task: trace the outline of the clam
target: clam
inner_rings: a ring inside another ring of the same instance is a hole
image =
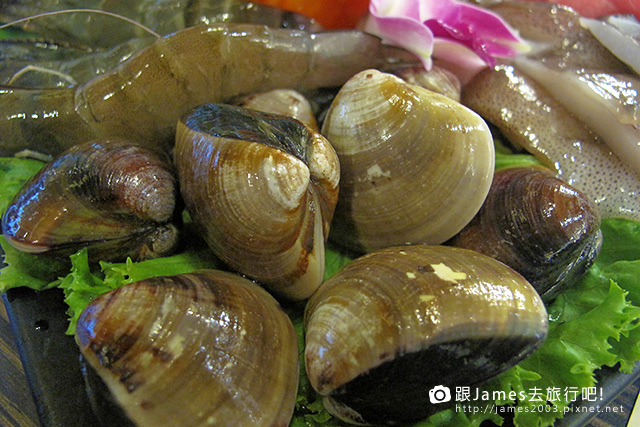
[[[374,70],[366,70],[352,77],[342,88],[334,100],[323,123],[322,132],[335,148],[340,161],[340,194],[332,227],[331,238],[343,246],[356,251],[365,252],[393,245],[425,243],[440,244],[459,232],[479,210],[489,189],[494,167],[494,145],[488,126],[480,116],[452,99],[424,88],[407,83],[395,76]]]
[[[476,216],[450,243],[456,246],[474,250],[492,257],[510,266],[524,276],[541,295],[544,300],[550,300],[581,277],[594,262],[601,245],[600,216],[594,203],[579,191],[557,177],[548,169],[523,167],[504,169],[496,172],[491,189],[483,206]]]
[[[129,256],[137,260],[166,255],[172,252],[178,241],[178,231],[173,222],[175,218],[177,189],[174,171],[166,157],[121,139],[105,139],[78,145],[68,150],[43,167],[16,195],[2,218],[2,231],[8,242],[19,250],[29,253],[66,256],[88,246],[90,255],[103,260],[122,260]]]
[[[324,273],[324,247],[337,199],[339,168],[337,156],[327,140],[295,119],[227,105],[208,104],[196,108],[184,115],[177,127],[175,155],[181,190],[189,213],[202,230],[205,239],[216,255],[236,271],[258,281],[277,294],[291,299],[304,299],[311,295],[320,284]]]
[[[519,362],[540,345],[546,336],[548,327],[547,313],[539,295],[523,277],[507,266],[485,255],[465,249],[445,246],[417,245],[394,247],[372,252],[353,261],[323,284],[308,302],[305,313],[306,341],[305,356],[306,368],[311,385],[321,395],[327,411],[346,421],[358,424],[395,424],[419,421],[447,407],[444,387],[454,390],[458,386],[476,386]],[[430,397],[430,390],[444,392]]]
[[[401,78],[408,83],[420,86],[446,96],[456,101],[460,101],[461,87],[461,82],[457,75],[441,66],[435,65],[428,71],[425,67],[420,65],[415,66],[405,66],[393,71],[393,74]]]
[[[129,419],[139,426],[197,426],[202,425],[235,426],[287,426],[293,412],[299,375],[297,340],[291,321],[271,295],[254,283],[232,273],[213,270],[202,270],[191,274],[152,278],[130,284],[101,295],[92,301],[80,316],[77,326],[76,339],[82,355],[88,364],[102,380]]]
[[[247,95],[236,100],[233,104],[241,107],[265,112],[273,114],[278,114],[292,117],[302,122],[314,130],[318,130],[318,126],[316,118],[309,100],[298,91],[291,89],[274,89],[274,90]]]

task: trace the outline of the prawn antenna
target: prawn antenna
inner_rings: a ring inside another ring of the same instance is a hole
[[[162,36],[143,24],[125,16],[116,13],[94,9],[84,9],[69,9],[40,13],[17,19],[13,21],[0,25],[0,29],[2,29],[38,18],[59,15],[57,14],[78,13],[97,13],[113,17],[134,25],[146,32],[157,38],[161,38]]]

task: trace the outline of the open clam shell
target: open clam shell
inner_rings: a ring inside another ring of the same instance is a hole
[[[77,324],[76,340],[85,359],[102,379],[129,418],[139,426],[283,426],[288,424],[293,413],[299,374],[297,338],[291,321],[272,296],[256,284],[233,273],[211,270],[203,270],[190,274],[154,278],[136,282],[97,297],[83,312]]]
[[[454,100],[421,87],[409,84],[395,76],[374,70],[366,70],[352,77],[342,88],[334,100],[323,123],[322,132],[335,148],[340,160],[340,194],[332,227],[331,239],[353,250],[365,252],[393,245],[426,243],[439,244],[453,236],[468,223],[480,208],[488,192],[494,169],[494,145],[488,126],[481,117]]]
[[[339,172],[338,157],[326,139],[295,119],[221,104],[202,105],[187,113],[178,124],[175,156],[181,191],[188,211],[203,231],[205,239],[216,255],[233,269],[258,281],[280,296],[296,299],[308,298],[321,283],[324,272],[324,246],[337,199]]]
[[[438,387],[475,386],[518,363],[541,344],[547,333],[548,323],[546,310],[538,294],[523,277],[507,266],[487,256],[465,249],[443,246],[417,245],[390,248],[369,253],[351,262],[322,285],[307,304],[305,315],[306,337],[305,362],[311,385],[323,396],[325,405],[330,412],[346,421],[362,424],[397,424],[422,420],[446,407],[445,400],[433,405],[428,391]]]

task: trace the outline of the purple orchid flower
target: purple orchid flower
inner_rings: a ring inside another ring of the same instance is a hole
[[[528,50],[528,46],[509,25],[496,14],[486,9],[459,0],[371,0],[369,10],[370,14],[365,23],[364,30],[380,37],[388,43],[405,48],[420,57],[426,69],[432,68],[432,58],[439,58],[459,68],[470,68],[475,69],[495,64],[499,57],[513,57]]]

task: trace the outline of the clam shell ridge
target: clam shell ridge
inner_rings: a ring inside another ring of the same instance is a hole
[[[206,240],[213,252],[233,269],[258,281],[280,296],[295,299],[308,298],[321,283],[324,272],[324,246],[337,199],[339,172],[338,158],[327,140],[295,119],[226,105],[209,104],[197,108],[186,114],[178,124],[175,157],[182,194],[189,212],[202,229]]]
[[[400,244],[439,244],[450,238],[466,225],[480,208],[488,192],[494,170],[494,147],[489,128],[482,118],[456,101],[421,87],[409,84],[392,75],[368,69],[356,75],[343,86],[330,107],[321,131],[334,147],[340,160],[340,194],[332,226],[331,239],[351,249],[364,252]]]
[[[45,166],[21,189],[5,212],[2,222],[3,234],[11,244],[21,251],[32,253],[49,253],[67,256],[84,247],[89,247],[90,254],[98,260],[124,260],[128,256],[138,260],[170,254],[179,240],[176,226],[172,224],[175,214],[177,191],[176,176],[168,158],[119,138],[93,141],[70,148]]]
[[[184,426],[214,425],[225,426],[286,426],[292,416],[298,381],[298,359],[297,340],[292,323],[274,299],[264,289],[248,280],[231,273],[213,270],[204,270],[191,274],[155,278],[133,283],[97,297],[84,311],[78,321],[76,340],[84,357],[100,376],[129,417],[139,426],[179,425]]]
[[[455,247],[420,245],[395,247],[372,252],[353,261],[324,283],[309,301],[305,311],[306,343],[305,354],[306,368],[312,387],[325,397],[325,407],[335,415],[350,422],[381,424],[420,421],[447,405],[431,405],[427,391],[438,385],[448,386],[452,391],[457,386],[474,386],[518,363],[545,339],[548,327],[546,310],[538,294],[524,278],[506,265],[479,253]]]

